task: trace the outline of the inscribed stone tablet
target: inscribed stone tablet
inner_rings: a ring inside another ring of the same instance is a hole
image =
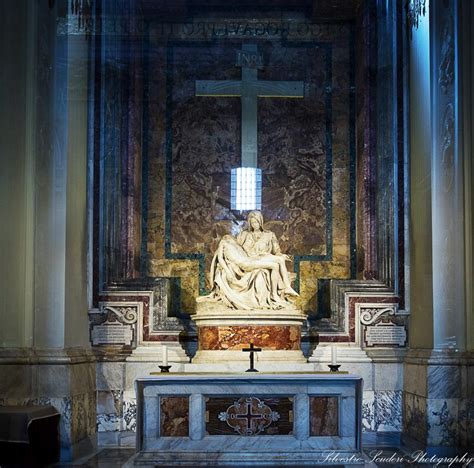
[[[406,340],[406,331],[404,326],[395,325],[391,323],[389,324],[379,324],[372,326],[368,326],[366,329],[366,340],[367,346],[405,346]]]
[[[133,338],[133,329],[131,325],[113,324],[109,325],[94,325],[91,334],[92,344],[95,345],[116,344],[120,344],[131,345]]]

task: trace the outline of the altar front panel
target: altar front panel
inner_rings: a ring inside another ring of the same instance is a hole
[[[137,401],[137,455],[134,464],[183,464],[204,465],[208,463],[237,464],[257,461],[261,463],[313,463],[325,460],[329,453],[337,451],[357,460],[360,456],[362,378],[348,374],[259,374],[250,376],[243,374],[179,374],[138,379],[136,383]],[[177,427],[175,435],[171,435],[170,427]],[[172,408],[172,399],[176,402],[174,414]]]

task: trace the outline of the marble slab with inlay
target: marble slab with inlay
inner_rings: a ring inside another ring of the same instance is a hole
[[[345,373],[289,373],[227,373],[159,374],[137,379],[135,385],[137,401],[137,453],[132,462],[136,465],[148,465],[191,464],[195,466],[241,464],[252,462],[275,464],[312,464],[324,461],[330,453],[335,451],[354,461],[361,460],[362,388],[362,377]]]

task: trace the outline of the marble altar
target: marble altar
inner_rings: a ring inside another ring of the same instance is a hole
[[[296,372],[292,373],[262,373],[258,374],[230,373],[160,374],[136,380],[135,387],[137,399],[137,435],[135,465],[165,465],[172,462],[173,466],[188,464],[195,466],[216,465],[240,465],[248,463],[313,464],[325,460],[335,450],[349,461],[360,461],[361,436],[362,378],[353,374]]]

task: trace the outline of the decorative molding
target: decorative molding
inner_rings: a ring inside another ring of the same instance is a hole
[[[398,308],[398,304],[392,304],[387,307],[384,304],[382,307],[378,307],[360,308],[360,320],[361,324],[365,325],[369,325],[373,324],[384,314],[389,315],[393,315],[397,312]]]
[[[417,365],[434,366],[443,365],[447,366],[452,365],[459,365],[474,366],[474,351],[467,351],[461,352],[454,349],[420,349],[410,348],[405,359],[405,363],[410,364]]]
[[[390,304],[377,303],[373,304],[356,304],[356,313],[359,318],[359,331],[360,343],[363,348],[375,347],[396,348],[402,348],[406,347],[407,341],[407,319],[408,313],[404,311],[399,311],[398,302]]]
[[[125,345],[134,348],[137,346],[137,325],[143,309],[143,302],[135,301],[126,302],[117,300],[115,301],[99,301],[99,310],[94,310],[89,312],[90,322],[90,338],[92,346],[107,345]]]
[[[56,349],[50,348],[0,348],[0,364],[37,365],[35,364],[62,365],[69,365],[96,362],[96,357],[89,348],[76,347],[74,348],[60,348]]]
[[[412,36],[412,32],[413,28],[418,29],[419,26],[420,16],[425,16],[426,12],[426,0],[408,0],[406,6],[407,14],[407,18],[408,28],[410,32],[410,36]]]
[[[178,318],[174,317],[170,317],[168,314],[168,308],[162,307],[154,307],[153,313],[155,318],[155,325],[153,326],[153,330],[162,332],[167,331],[179,332],[184,330],[184,326]]]
[[[119,307],[111,305],[116,303],[101,303],[101,312],[106,313],[109,311],[113,313],[118,318],[121,323],[128,324],[130,325],[136,323],[138,319],[138,310],[140,306],[139,304],[131,306],[121,306]]]
[[[147,346],[164,342],[176,342],[180,333],[184,331],[184,326],[179,318],[172,316],[172,290],[169,278],[144,278],[126,282],[112,283],[107,291],[100,291],[98,308],[89,312],[92,333],[93,327],[99,327],[95,332],[95,336],[105,337],[108,331],[102,328],[120,324],[133,327],[133,338],[132,343],[126,345],[135,350],[143,345]],[[111,339],[120,340],[118,328],[111,329]]]
[[[390,295],[391,291],[384,283],[374,280],[330,280],[330,298],[331,316],[328,318],[323,318],[317,321],[317,330],[319,334],[336,334],[340,335],[349,333],[349,323],[353,318],[349,309],[349,305],[347,299],[347,294],[373,295],[388,294]]]
[[[322,319],[317,322],[316,329],[321,343],[327,342],[350,343],[361,345],[361,336],[360,311],[361,307],[367,308],[373,308],[385,310],[393,310],[394,314],[398,313],[399,296],[395,293],[383,283],[375,280],[332,280],[330,288],[331,300],[331,317]],[[363,316],[369,320],[367,313]]]

